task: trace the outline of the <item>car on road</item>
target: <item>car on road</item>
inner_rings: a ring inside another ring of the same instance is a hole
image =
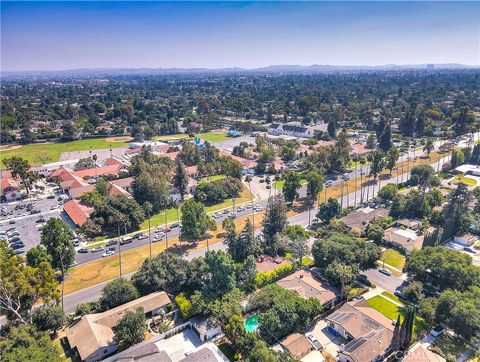
[[[247,204],[246,207],[248,209],[250,209],[254,207],[255,206],[251,203],[249,204]]]
[[[221,212],[224,214],[228,214],[229,212],[229,210],[227,209],[225,209]]]
[[[91,249],[90,252],[93,253],[99,252],[104,250],[104,247],[100,246],[98,246],[96,247]]]
[[[46,221],[46,219],[42,217],[41,217],[35,221],[37,222],[35,223],[42,223]]]
[[[111,249],[107,249],[102,255],[102,257],[107,257],[112,255],[116,252],[115,251]]]
[[[88,253],[89,251],[89,249],[84,247],[82,248],[80,248],[76,251],[79,253]]]
[[[233,212],[232,212],[228,214],[228,218],[233,219],[237,218],[236,217],[236,214]]]
[[[134,235],[134,238],[140,240],[147,239],[148,237],[148,235],[144,233],[138,233]]]
[[[133,239],[131,236],[125,236],[121,239],[120,244],[121,245],[122,245],[130,243],[134,240]]]
[[[241,212],[245,211],[245,208],[241,207],[239,207],[238,209],[237,207],[237,212]]]
[[[313,334],[309,332],[310,333],[306,333],[305,335],[310,342],[317,351],[321,351],[325,348],[323,346]]]
[[[118,240],[114,239],[110,240],[106,243],[107,248],[109,246],[112,246],[118,244]]]
[[[387,276],[391,276],[393,274],[390,271],[384,268],[380,268],[382,269],[379,269],[379,272]]]
[[[153,242],[156,242],[161,240],[165,237],[165,233],[161,232],[163,233],[158,233],[154,235]]]
[[[333,185],[333,181],[329,180],[328,179],[325,183],[326,188],[327,187],[331,187]]]
[[[254,211],[258,212],[263,210],[263,207],[259,205],[258,205],[254,207]]]
[[[156,231],[157,233],[164,232],[164,227],[159,227],[161,226],[157,227]]]
[[[14,224],[17,222],[15,220],[11,219],[9,222],[9,224]]]
[[[443,334],[445,330],[441,325],[437,325],[430,331],[430,335],[432,335],[434,337],[438,337],[442,334]]]
[[[341,178],[342,178],[342,180],[346,181],[350,179],[350,175],[348,173],[344,173]]]
[[[166,228],[165,226],[164,232],[166,233],[171,232],[171,228],[167,226]]]
[[[75,259],[69,266],[69,268],[72,268],[76,266],[77,264],[78,266],[78,263]]]
[[[220,212],[215,212],[213,215],[214,218],[218,218],[222,217],[222,214],[218,213]]]
[[[172,223],[170,226],[172,229],[175,228],[179,227],[179,224],[175,222],[176,223]]]

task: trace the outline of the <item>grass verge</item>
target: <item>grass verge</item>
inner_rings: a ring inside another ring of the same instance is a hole
[[[385,292],[380,293],[384,296],[394,301],[395,301],[400,304],[404,304],[403,301],[399,300],[401,299],[399,298],[393,294],[387,291],[383,291]]]

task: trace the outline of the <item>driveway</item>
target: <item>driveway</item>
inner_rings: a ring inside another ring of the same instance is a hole
[[[375,285],[392,293],[394,293],[397,288],[401,286],[405,281],[393,274],[389,276],[380,273],[378,269],[370,269],[360,273],[367,276],[370,282],[374,283]]]
[[[324,347],[324,349],[333,356],[337,357],[341,344],[346,344],[346,340],[339,336],[335,336],[331,333],[328,330],[327,322],[322,319],[314,326],[313,330],[310,330],[312,333]]]

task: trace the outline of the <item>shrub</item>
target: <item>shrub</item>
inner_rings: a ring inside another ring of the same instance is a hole
[[[255,283],[258,288],[261,288],[278,280],[283,278],[288,275],[293,273],[294,269],[292,264],[284,264],[271,271],[263,271],[257,273],[255,279]]]
[[[197,188],[194,195],[196,200],[206,202],[207,204],[211,204],[219,202],[226,199],[231,198],[238,197],[242,189],[242,184],[240,180],[232,178],[227,178],[200,184]]]
[[[191,301],[187,298],[183,292],[182,292],[175,297],[175,301],[184,319],[189,319],[193,314],[193,310]]]

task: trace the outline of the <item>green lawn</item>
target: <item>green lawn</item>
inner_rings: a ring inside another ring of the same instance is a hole
[[[381,261],[384,261],[385,263],[390,265],[400,270],[403,270],[404,264],[405,266],[406,257],[396,250],[392,249],[387,249],[382,252],[381,259]]]
[[[399,314],[401,315],[401,321],[403,321],[403,316],[404,312],[402,308],[391,302],[379,295],[367,300],[369,306],[381,313],[388,318],[396,321]],[[416,315],[414,325],[414,334],[418,337],[419,334],[423,332],[424,333],[428,330],[427,326],[428,327],[423,319],[417,316]]]
[[[221,142],[226,140],[229,139],[229,138],[225,132],[209,132],[205,133],[201,133],[195,134],[196,137],[209,142]]]
[[[209,182],[218,180],[223,179],[227,177],[226,175],[221,174],[219,175],[215,175],[207,177],[204,177],[199,180],[199,184],[206,182]]]
[[[280,180],[278,181],[274,181],[273,183],[273,187],[277,189],[282,189],[284,185],[285,181],[284,180]],[[308,181],[303,179],[300,181],[302,186],[306,185]]]
[[[401,298],[399,298],[393,294],[387,291],[385,291],[381,293],[383,295],[388,298],[397,302],[398,303],[403,304],[403,302],[399,299]]]
[[[474,186],[477,184],[476,180],[473,179],[468,177],[460,176],[462,177],[456,177],[453,179],[452,179],[451,183],[463,183],[467,185],[468,186]]]
[[[55,162],[59,161],[61,152],[72,152],[88,150],[115,148],[128,146],[128,143],[124,142],[108,142],[103,138],[101,139],[88,139],[63,143],[59,142],[54,143],[36,144],[23,145],[16,149],[4,150],[5,149],[0,150],[0,157],[3,165],[3,159],[15,156],[21,157],[29,161],[31,165],[43,164]]]

